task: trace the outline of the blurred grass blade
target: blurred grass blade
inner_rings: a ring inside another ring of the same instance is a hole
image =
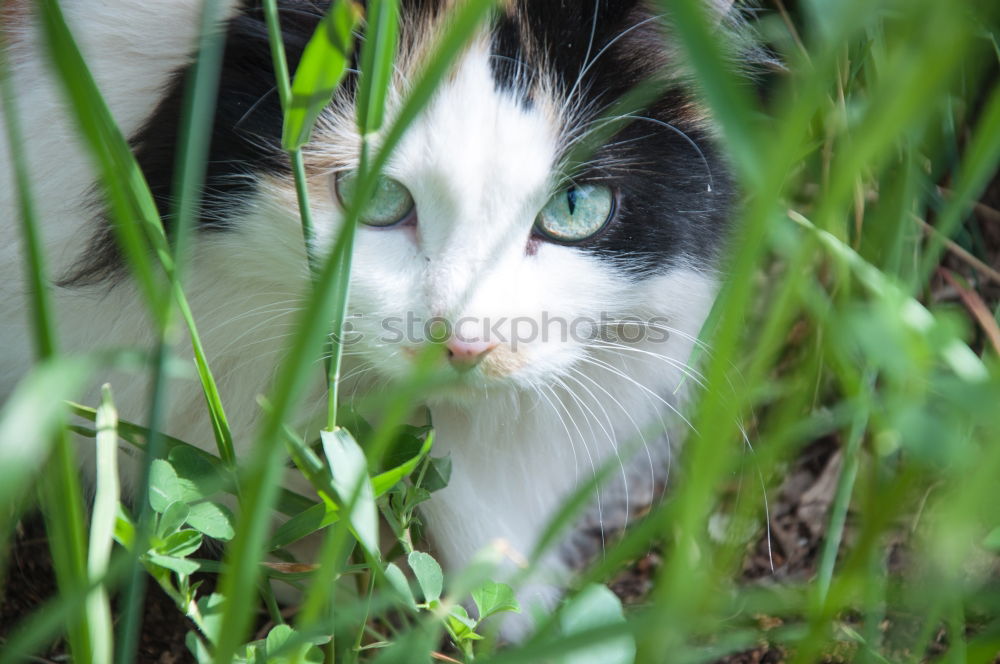
[[[182,450],[187,454],[197,458],[200,463],[212,465],[214,476],[220,477],[221,488],[235,495],[235,489],[225,478],[230,477],[232,472],[219,457],[189,443],[161,433],[168,457],[173,455],[175,450]],[[118,420],[117,433],[120,439],[140,450],[145,450],[145,442],[150,436],[149,428],[130,422]],[[315,501],[288,490],[283,490],[277,505],[278,511],[289,516],[295,515],[308,508],[316,505]],[[71,402],[67,405],[73,415],[96,423],[96,409]],[[80,435],[96,438],[97,430],[74,425],[69,428]]]
[[[46,460],[52,443],[63,425],[65,408],[63,401],[75,397],[93,374],[99,364],[92,358],[85,357],[67,358],[61,357],[40,363],[21,381],[0,412],[0,505],[7,506],[27,488]],[[6,519],[5,510],[1,517]]]
[[[363,15],[362,7],[352,0],[336,0],[331,7],[307,44],[291,85],[291,98],[286,109],[282,145],[287,150],[297,150],[308,141],[316,119],[329,102],[344,76],[348,66],[353,45],[353,31]]]
[[[356,104],[357,121],[361,137],[359,172],[365,175],[369,170],[369,134],[381,126],[396,53],[396,42],[398,38],[398,8],[395,3],[376,0],[371,6],[362,49]],[[337,261],[336,278],[339,285],[331,322],[332,336],[328,342],[327,379],[328,384],[327,415],[327,430],[334,431],[338,424],[339,388],[343,351],[340,335],[347,314],[354,239],[358,214],[369,199],[362,194],[362,199],[354,202],[354,209],[348,211],[339,240],[333,251]]]
[[[337,280],[344,251],[350,238],[347,233],[341,232],[315,283],[315,287],[309,298],[272,392],[272,410],[265,418],[248,465],[245,499],[234,538],[227,550],[227,571],[220,581],[220,592],[230,600],[225,613],[216,653],[217,663],[229,664],[248,626],[253,606],[251,599],[270,520],[271,509],[280,475],[280,454],[284,419],[298,401],[309,375],[308,368],[314,361],[315,351],[329,332],[337,291],[347,286]],[[445,75],[494,3],[489,0],[470,0],[457,9],[448,31],[442,38],[387,135],[372,169],[360,177],[358,201],[366,201],[374,193],[375,176],[408,127],[430,99],[438,83]],[[353,209],[345,216],[345,229],[355,223],[359,209]]]
[[[47,358],[56,352],[56,342],[45,257],[42,250],[26,158],[29,151],[23,140],[20,122],[20,110],[17,105],[10,78],[5,44],[0,34],[0,98],[16,187],[26,261],[25,268],[32,299],[31,313],[37,358]]]
[[[269,44],[279,97],[283,113],[283,123],[287,123],[287,114],[291,105],[292,92],[278,9],[276,0],[263,0],[263,6],[268,33]],[[308,186],[303,157],[298,147],[290,149],[286,147],[292,167],[299,213],[308,265],[311,275],[315,276],[318,269],[315,254],[313,226],[308,198]],[[311,133],[312,123],[306,133]]]
[[[752,183],[759,180],[761,174],[756,164],[762,147],[758,137],[763,135],[758,126],[757,120],[759,113],[745,86],[741,85],[732,73],[721,40],[714,37],[707,9],[711,4],[698,0],[659,0],[657,4],[671,21],[673,29],[671,35],[676,36],[694,73],[694,83],[703,96],[722,130],[727,149],[740,173],[742,182]]]
[[[322,431],[321,436],[324,452],[332,474],[333,487],[346,511],[348,520],[357,539],[365,548],[369,555],[377,559],[380,555],[378,544],[378,511],[375,504],[375,498],[368,472],[368,462],[363,451],[351,434],[342,428],[331,431]]]
[[[369,135],[381,127],[384,118],[386,101],[395,58],[398,35],[398,8],[395,2],[387,0],[374,0],[370,5],[360,60],[361,66],[355,103],[358,128],[361,134],[361,150],[359,171],[365,174],[369,169]],[[339,336],[347,314],[354,237],[357,215],[369,198],[362,198],[346,216],[341,240],[335,247],[334,254],[337,260],[336,275],[339,286],[331,323],[333,335],[328,344],[327,377],[328,386],[327,405],[327,430],[334,431],[338,426],[339,385],[343,354],[343,347]]]
[[[42,0],[41,4],[48,49],[69,99],[82,134],[97,163],[106,192],[118,240],[133,274],[138,282],[158,328],[163,329],[168,323],[168,297],[172,295],[178,302],[182,316],[191,336],[196,363],[212,416],[214,428],[222,457],[232,462],[231,440],[219,396],[189,307],[183,292],[175,282],[172,290],[165,288],[149,254],[155,254],[166,275],[173,278],[174,263],[152,195],[124,137],[120,133],[66,25],[57,0]]]
[[[97,408],[96,467],[96,486],[91,517],[88,559],[88,574],[91,581],[104,577],[108,573],[116,523],[120,492],[117,458],[118,453],[117,414],[109,385],[104,385],[101,405]],[[106,588],[100,587],[87,598],[87,612],[89,616],[94,661],[98,664],[111,663],[113,655],[113,627],[109,596]]]
[[[48,50],[72,107],[81,132],[97,163],[110,206],[111,215],[120,245],[156,322],[162,326],[166,319],[166,290],[149,257],[151,247],[169,264],[169,253],[153,200],[145,180],[103,100],[67,26],[57,0],[40,0],[41,16]]]
[[[831,233],[818,228],[801,214],[790,210],[788,217],[814,233],[825,249],[849,266],[861,284],[874,295],[880,297],[884,304],[896,310],[901,324],[919,334],[927,334],[935,317],[922,304],[904,294],[901,288],[888,279],[885,275]],[[972,383],[987,383],[990,375],[989,369],[961,338],[955,337],[944,343],[936,344],[942,360],[957,376]]]
[[[357,122],[363,136],[380,130],[384,120],[388,89],[393,70],[398,34],[399,11],[398,0],[371,0],[368,5],[368,12],[365,39],[361,49],[359,82],[356,102]]]
[[[362,205],[373,196],[377,177],[393,152],[407,129],[425,107],[439,85],[480,26],[496,4],[497,0],[467,0],[455,8],[449,20],[447,29],[434,45],[432,53],[411,87],[389,130],[379,143],[377,153],[367,174],[363,174],[359,181],[356,199]]]
[[[88,585],[87,550],[86,528],[87,524],[86,510],[83,504],[78,464],[69,432],[61,425],[55,436],[53,453],[40,486],[41,503],[49,549],[60,593],[67,592],[71,593]],[[66,626],[70,648],[74,662],[88,664],[94,661],[95,645],[92,639],[94,632],[90,622],[94,619],[87,610],[70,618]],[[62,425],[62,417],[57,414],[55,421]]]
[[[564,634],[569,636],[600,627],[625,623],[621,603],[617,596],[604,585],[593,584],[583,589],[570,600],[560,611],[560,626]],[[559,664],[634,664],[636,651],[634,639],[626,634],[618,638],[605,640],[585,651],[557,660]]]
[[[341,285],[332,310],[331,322],[333,331],[342,331],[347,309],[347,292],[355,227],[361,211],[374,194],[379,175],[407,129],[429,102],[436,89],[494,6],[496,0],[470,0],[455,9],[449,20],[447,29],[438,39],[418,78],[410,89],[390,128],[379,140],[378,151],[373,159],[368,159],[368,143],[366,135],[362,134],[361,165],[356,195],[344,219],[344,226],[331,252],[327,278],[337,279]],[[328,372],[328,417],[327,428],[332,430],[337,424],[339,377],[342,347],[335,342],[332,359]],[[372,86],[380,81],[373,75],[365,80]],[[368,455],[374,459],[383,451],[377,448]],[[379,57],[389,57],[386,48]],[[385,422],[382,428],[383,434],[389,430]],[[376,57],[375,68],[383,67]],[[388,437],[384,436],[380,439],[388,445]],[[371,91],[365,94],[372,96],[377,93]]]
[[[200,17],[198,56],[189,75],[186,88],[173,195],[175,202],[173,226],[173,265],[170,271],[175,301],[190,334],[196,365],[211,419],[215,439],[222,459],[234,467],[236,462],[232,435],[215,379],[211,372],[192,312],[182,289],[183,271],[187,258],[190,232],[200,211],[214,120],[217,91],[226,35],[220,30],[224,4],[219,0],[205,0]]]
[[[42,651],[48,646],[66,629],[66,625],[73,621],[76,615],[86,611],[87,598],[97,589],[117,586],[128,564],[128,557],[119,555],[113,558],[106,575],[75,588],[62,589],[59,594],[45,601],[38,610],[26,616],[21,617],[17,623],[4,626],[8,629],[6,639],[0,651],[0,664],[21,664],[26,661],[38,661],[33,654]]]
[[[988,99],[968,147],[955,181],[955,187],[938,219],[937,228],[941,235],[932,236],[922,260],[920,272],[917,276],[923,284],[939,261],[944,247],[943,237],[951,237],[976,200],[992,179],[997,177],[998,166],[1000,162],[1000,86],[996,86]]]
[[[269,550],[281,548],[339,520],[339,508],[337,504],[330,502],[312,505],[295,515],[275,530],[268,546]],[[378,498],[412,473],[429,452],[433,443],[433,434],[429,433],[418,453],[400,465],[372,477],[371,481],[374,497]]]

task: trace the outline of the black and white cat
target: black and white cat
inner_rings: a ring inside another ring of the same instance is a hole
[[[687,361],[716,291],[718,265],[734,195],[707,116],[680,82],[684,79],[654,6],[635,0],[510,0],[472,43],[391,158],[375,200],[365,211],[355,244],[350,303],[356,341],[348,351],[344,373],[353,390],[370,390],[408,375],[423,341],[386,335],[388,321],[443,319],[455,326],[442,365],[454,365],[456,385],[426,396],[436,433],[435,453],[452,455],[452,482],[425,506],[424,515],[438,553],[453,570],[498,537],[526,555],[563,499],[609,459],[620,459],[622,477],[601,492],[601,519],[651,501],[654,484],[663,480],[672,445],[684,432]],[[262,12],[255,2],[228,3],[227,41],[203,207],[186,288],[238,442],[248,446],[258,415],[257,396],[267,392],[309,282],[291,170],[280,145],[282,119]],[[6,2],[3,19],[47,259],[53,280],[60,345],[69,352],[109,346],[149,347],[153,338],[142,303],[113,245],[95,188],[96,177],[46,60],[28,0]],[[163,214],[168,214],[184,74],[190,65],[200,4],[197,0],[62,0],[63,10],[120,128],[129,137]],[[325,112],[305,150],[318,255],[324,255],[337,232],[360,148],[348,83]],[[13,183],[5,177],[0,185],[0,400],[31,365],[32,346]],[[447,17],[452,1],[403,0],[400,56],[390,98],[390,117]],[[667,90],[570,173],[565,170],[565,155],[604,121],[607,109],[635,85],[656,75]],[[177,379],[171,390],[167,433],[213,450],[207,411],[196,383]],[[281,0],[282,22],[291,61],[296,62],[326,3]],[[111,376],[123,419],[143,420],[147,378],[134,375]],[[546,560],[548,576],[521,590],[522,602],[554,603],[569,549]],[[643,332],[634,338],[565,334],[563,325],[583,320],[614,330],[625,319]],[[303,429],[321,407],[321,372],[300,417]],[[723,30],[737,25],[726,2],[706,0]],[[10,146],[0,142],[0,163],[10,164]]]

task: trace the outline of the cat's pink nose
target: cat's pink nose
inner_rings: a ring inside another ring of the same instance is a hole
[[[463,340],[457,337],[452,337],[445,343],[449,361],[456,370],[464,372],[472,369],[488,354],[496,347],[497,343],[475,340]]]

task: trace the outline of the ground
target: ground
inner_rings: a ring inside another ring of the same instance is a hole
[[[813,575],[840,464],[839,446],[834,438],[824,438],[815,442],[804,450],[788,473],[777,494],[770,499],[771,529],[770,548],[765,531],[748,545],[742,572],[744,583],[779,583],[784,579],[807,579]],[[6,637],[12,627],[54,592],[54,579],[43,524],[38,516],[24,520],[17,529],[0,606],[0,638]],[[191,627],[169,598],[151,583],[146,602],[138,661],[142,664],[180,664],[194,661],[184,645],[184,635]],[[641,604],[652,587],[661,558],[659,550],[654,548],[623,570],[609,585],[626,605]],[[729,656],[719,662],[728,664],[775,664],[785,661],[786,653],[778,644],[763,643],[754,650]],[[64,656],[64,643],[52,644],[39,661],[60,661]],[[832,654],[829,662],[848,661],[849,653]],[[769,616],[758,616],[761,627],[768,628]],[[262,614],[260,627],[266,630],[269,625]]]

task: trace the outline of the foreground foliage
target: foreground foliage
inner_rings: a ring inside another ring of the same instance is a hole
[[[420,504],[448,482],[450,464],[433,453],[433,431],[398,426],[429,376],[422,372],[386,400],[387,418],[375,429],[337,406],[338,347],[332,347],[329,425],[318,441],[300,441],[285,426],[316,350],[344,320],[353,223],[385,159],[492,6],[481,0],[466,1],[398,115],[387,125],[383,104],[396,41],[395,2],[369,1],[367,18],[350,2],[336,2],[292,77],[274,40],[279,92],[286,110],[285,147],[301,179],[300,153],[318,111],[339,84],[354,45],[351,31],[364,20],[357,122],[363,136],[383,132],[377,152],[364,148],[355,207],[330,256],[311,256],[316,284],[271,396],[253,453],[237,465],[223,408],[185,300],[182,276],[188,218],[178,218],[179,237],[168,243],[150,196],[52,0],[40,2],[51,54],[102,173],[120,242],[162,335],[151,358],[124,349],[80,357],[59,355],[44,287],[35,293],[39,364],[0,413],[0,534],[36,502],[45,515],[59,594],[10,634],[0,661],[18,661],[64,632],[76,662],[132,661],[145,579],[162,587],[194,625],[186,643],[199,662],[429,661],[445,638],[458,661],[707,662],[767,640],[783,644],[789,661],[812,662],[839,651],[861,661],[920,660],[942,634],[954,661],[988,661],[1000,651],[1000,593],[996,592],[1000,529],[996,490],[1000,469],[1000,320],[998,260],[997,215],[974,207],[1000,162],[999,12],[994,2],[968,0],[802,1],[790,15],[781,1],[758,17],[759,30],[779,56],[764,104],[729,72],[724,45],[694,0],[661,2],[707,106],[713,110],[747,200],[728,266],[729,279],[703,337],[709,350],[699,356],[705,387],[673,492],[582,575],[578,588],[527,644],[498,651],[490,616],[519,610],[510,588],[491,579],[501,551],[487,551],[465,572],[447,580],[433,557],[416,548]],[[814,575],[777,584],[738,584],[740,561],[768,528],[767,498],[802,447],[823,436],[837,440],[841,464],[832,488]],[[95,370],[110,363],[164,375],[176,328],[191,332],[200,379],[214,416],[217,456],[157,433],[162,380],[145,424],[118,422],[111,386],[100,405],[67,405]],[[192,94],[179,211],[196,209],[205,125],[220,44],[206,32]],[[663,543],[663,562],[648,599],[627,612],[600,583],[653,543]],[[147,450],[147,479],[132,511],[121,505],[113,449],[120,440]],[[86,519],[70,431],[94,439],[100,463],[93,512]],[[304,604],[288,625],[273,599],[272,582],[305,586]],[[318,531],[324,542],[318,566],[292,562],[285,547]],[[308,478],[315,495],[301,496],[278,489],[285,457]],[[32,274],[44,284],[44,259],[31,244],[30,183],[21,181]],[[227,543],[222,562],[195,557],[206,536]],[[905,541],[909,564],[889,570],[887,540]],[[378,518],[390,525],[397,557],[380,555]],[[250,630],[260,604],[274,625],[256,640]],[[890,629],[900,614],[910,617],[903,648]],[[109,594],[122,590],[120,621],[112,623]],[[471,618],[461,602],[470,596],[481,617]],[[290,518],[271,532],[274,509]],[[203,590],[204,574],[217,575],[212,593]],[[234,514],[220,498],[228,494],[240,506]],[[205,25],[213,24],[215,5],[206,4]],[[16,118],[8,111],[8,132],[17,137]],[[261,564],[267,552],[289,561]]]

